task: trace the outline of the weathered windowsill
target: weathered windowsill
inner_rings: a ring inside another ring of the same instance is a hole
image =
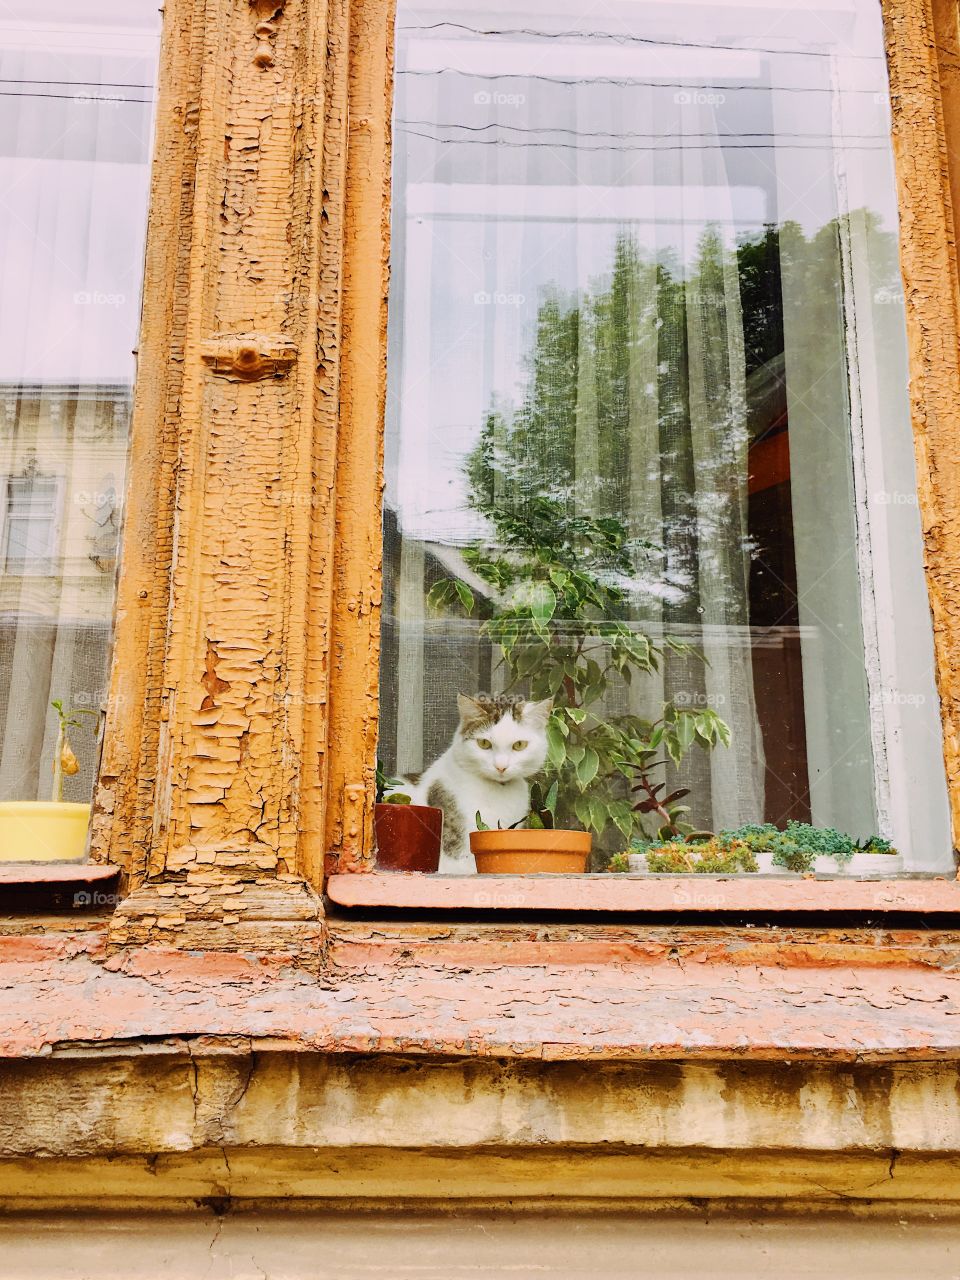
[[[119,868],[109,864],[52,862],[22,863],[0,863],[0,911],[7,913],[63,912],[84,913],[93,910],[113,909],[116,903],[120,872]]]
[[[658,877],[620,875],[450,876],[392,873],[332,874],[325,885],[330,902],[344,908],[444,911],[593,912],[605,914],[699,914],[715,912],[768,916],[784,913],[896,913],[927,916],[960,915],[960,883],[953,879],[929,877],[897,880],[803,879],[751,876],[713,877],[704,876]]]

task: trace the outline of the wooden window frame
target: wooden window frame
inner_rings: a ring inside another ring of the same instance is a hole
[[[112,946],[141,942],[267,950],[321,948],[324,879],[373,871],[372,819],[377,720],[393,24],[392,0],[166,0],[140,343],[109,706],[92,825],[92,859],[120,867],[125,895],[112,925]],[[953,0],[878,0],[883,10],[890,77],[911,376],[911,406],[954,838],[960,836],[960,478],[960,315],[954,210],[960,179],[947,139],[960,136],[960,57]],[[850,910],[851,885],[817,884],[818,908]],[[743,883],[736,892],[762,908],[769,886]],[[942,910],[958,909],[957,886],[938,880]],[[588,876],[577,883],[581,908],[600,885]]]

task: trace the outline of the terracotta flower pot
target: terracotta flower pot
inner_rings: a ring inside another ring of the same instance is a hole
[[[520,829],[477,831],[470,833],[470,847],[476,861],[478,874],[581,874],[585,872],[587,860],[592,849],[592,836],[588,831]]]
[[[377,864],[380,869],[408,872],[432,873],[437,871],[440,857],[443,820],[443,811],[437,807],[406,804],[377,803],[375,807],[374,821],[377,846]]]

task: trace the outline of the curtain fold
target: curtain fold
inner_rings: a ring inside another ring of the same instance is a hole
[[[406,299],[392,314],[394,339],[405,351],[390,411],[402,455],[388,478],[387,500],[399,543],[398,577],[387,593],[398,640],[396,671],[385,671],[382,744],[392,749],[391,768],[422,769],[445,747],[455,723],[455,693],[502,687],[497,653],[485,650],[475,622],[446,622],[446,652],[424,604],[425,592],[449,567],[432,548],[445,545],[454,553],[480,531],[470,511],[465,464],[487,421],[495,449],[511,456],[511,433],[521,440],[525,477],[495,469],[496,501],[509,505],[539,476],[543,493],[562,497],[575,513],[612,516],[623,524],[637,548],[628,591],[632,623],[659,641],[671,633],[698,649],[705,661],[670,654],[661,671],[609,693],[604,712],[658,717],[664,700],[714,707],[731,725],[734,746],[684,763],[682,780],[693,787],[697,821],[729,826],[763,818],[764,754],[753,689],[750,637],[745,355],[733,213],[711,110],[679,110],[674,95],[601,77],[526,78],[520,57],[501,43],[481,57],[477,41],[441,45],[445,64],[431,67],[432,41],[411,36],[400,47],[395,129],[407,183],[395,211]],[[645,137],[688,136],[676,182],[657,182],[658,160]],[[428,439],[447,485],[426,486],[402,453],[406,442],[415,457]],[[503,103],[491,143],[467,124],[470,102]],[[450,335],[470,335],[454,352]]]

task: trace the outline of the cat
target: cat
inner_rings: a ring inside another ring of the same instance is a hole
[[[529,779],[542,769],[547,755],[546,727],[552,710],[552,699],[534,702],[503,695],[495,697],[458,695],[459,724],[449,748],[418,777],[404,780],[403,790],[410,795],[413,802],[441,807],[444,815],[440,874],[473,874],[477,869],[469,847],[469,833],[475,829],[478,811],[487,826],[506,828],[524,819],[529,809]]]

